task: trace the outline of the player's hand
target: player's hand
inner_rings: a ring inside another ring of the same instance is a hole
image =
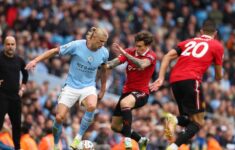
[[[164,79],[160,78],[158,78],[155,82],[151,83],[149,87],[150,89],[150,91],[157,91],[163,84]]]
[[[108,70],[109,68],[110,70],[110,65],[107,63],[103,65],[103,68]]]
[[[18,94],[21,98],[22,97],[24,92],[22,91],[24,90],[19,90]]]
[[[114,50],[118,51],[122,54],[125,55],[127,52],[117,43],[113,43],[112,48],[113,46]]]
[[[25,69],[28,70],[33,70],[36,66],[37,62],[34,60],[30,61],[26,66]]]
[[[105,93],[105,90],[100,90],[100,92],[98,94],[98,101],[100,101],[103,97]]]
[[[0,80],[0,86],[1,88],[3,81],[4,83],[4,80]]]
[[[18,93],[19,96],[22,97],[24,93],[26,86],[25,84],[22,84],[20,89]]]

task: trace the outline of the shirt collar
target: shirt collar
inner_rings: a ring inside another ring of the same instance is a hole
[[[141,55],[141,56],[145,56],[150,50],[150,48],[146,48],[148,49],[142,54]],[[138,52],[137,54],[137,49],[135,52],[135,56],[139,56]]]
[[[201,37],[211,39],[213,39],[212,36],[207,35],[203,34],[205,35],[201,35]]]

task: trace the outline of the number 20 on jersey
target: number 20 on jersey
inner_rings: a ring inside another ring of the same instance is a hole
[[[204,56],[208,50],[209,46],[208,47],[208,43],[204,42],[200,42],[198,43],[194,41],[191,41],[186,44],[185,45],[186,49],[180,54],[183,56],[189,56],[191,55],[196,58],[200,58]],[[199,53],[199,48],[201,48],[201,50]]]

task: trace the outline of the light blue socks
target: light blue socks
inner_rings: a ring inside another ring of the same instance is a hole
[[[81,122],[79,131],[78,136],[82,137],[92,122],[94,117],[94,112],[90,112],[86,111],[82,118],[82,121]]]

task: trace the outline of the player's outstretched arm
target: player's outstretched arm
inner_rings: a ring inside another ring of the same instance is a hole
[[[112,69],[121,64],[120,60],[118,58],[114,58],[113,60],[107,62],[104,67],[107,69]]]
[[[129,60],[133,63],[139,68],[143,69],[151,65],[151,63],[149,59],[139,59],[134,57],[126,52],[119,44],[115,43],[114,42],[113,46],[116,50],[120,51],[122,55],[123,55]]]
[[[173,49],[169,51],[163,58],[160,69],[159,73],[158,78],[156,81],[151,84],[150,85],[150,89],[151,91],[155,91],[159,89],[162,85],[164,81],[165,77],[166,71],[171,61],[177,58],[178,56],[177,51],[174,49]]]
[[[101,87],[100,92],[98,94],[98,100],[101,100],[103,97],[105,93],[106,89],[107,74],[107,69],[105,65],[107,64],[102,64],[101,67],[100,73]]]
[[[215,65],[215,79],[217,80],[221,80],[223,75],[221,74],[223,74],[222,71],[222,66],[220,65]]]
[[[55,48],[51,49],[45,52],[37,57],[31,61],[26,65],[25,69],[28,70],[34,69],[37,63],[41,61],[51,57],[59,53],[59,48]]]
[[[149,85],[150,92],[151,91],[156,91],[163,85],[164,79],[160,78],[158,78],[158,79]]]

